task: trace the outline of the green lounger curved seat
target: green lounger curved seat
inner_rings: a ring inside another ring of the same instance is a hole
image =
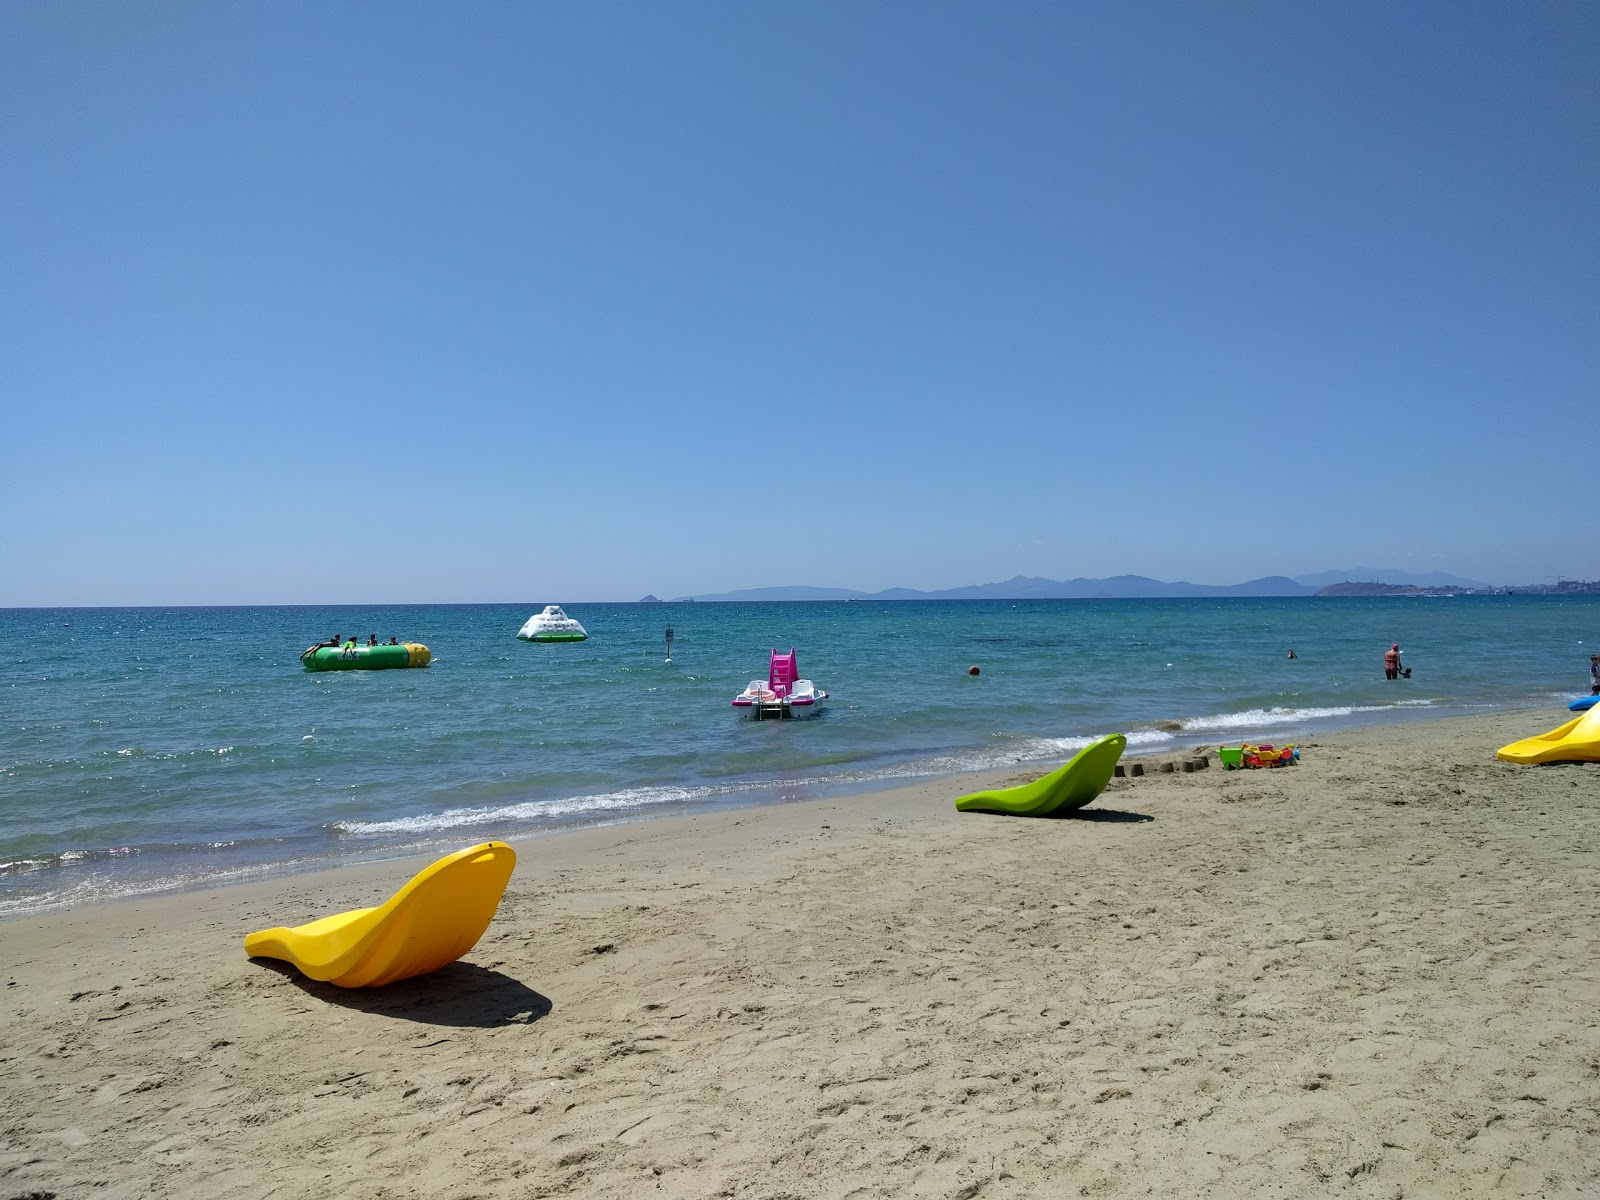
[[[1061,768],[1030,784],[967,795],[955,801],[957,809],[963,811],[980,811],[1027,816],[1045,816],[1082,807],[1100,795],[1112,777],[1117,763],[1128,742],[1124,734],[1111,734],[1090,743]]]
[[[458,959],[473,948],[492,920],[515,864],[514,849],[502,842],[488,842],[450,854],[422,870],[382,906],[332,915],[295,928],[278,927],[250,934],[243,941],[248,956],[287,960],[310,978],[344,987],[375,987],[430,972]]]

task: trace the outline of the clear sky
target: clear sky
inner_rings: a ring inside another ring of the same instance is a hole
[[[1592,3],[536,3],[51,3],[0,5],[0,605],[632,599],[770,585],[947,587],[1029,574],[1057,578],[1132,573],[1215,584],[1371,562],[1514,583],[1600,574],[1600,5]]]

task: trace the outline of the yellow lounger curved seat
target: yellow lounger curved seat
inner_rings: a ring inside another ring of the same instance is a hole
[[[515,865],[515,851],[503,842],[488,842],[450,854],[421,871],[383,905],[329,916],[295,928],[278,927],[250,934],[243,940],[247,956],[287,960],[311,978],[344,987],[376,987],[433,971],[465,955],[488,928]]]
[[[1117,762],[1126,746],[1126,736],[1120,733],[1105,736],[1089,744],[1062,767],[1032,783],[1015,787],[977,793],[959,798],[955,803],[959,811],[984,811],[1027,816],[1045,816],[1086,806],[1103,791],[1113,776]]]
[[[1600,706],[1594,706],[1583,715],[1547,733],[1509,744],[1497,751],[1497,758],[1504,761],[1526,764],[1561,762],[1600,762]]]

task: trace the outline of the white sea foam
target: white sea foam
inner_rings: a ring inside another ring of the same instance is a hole
[[[635,808],[668,803],[684,803],[751,788],[723,786],[698,788],[668,787],[630,789],[613,793],[526,802],[500,806],[451,809],[442,812],[381,821],[344,821],[332,823],[331,829],[358,837],[398,833],[424,833],[489,824],[535,821],[542,822],[552,818]]]
[[[1014,752],[1003,759],[985,765],[1004,766],[1023,761],[1050,758],[1077,753],[1104,735],[1040,739],[1023,744],[1021,754]],[[1128,748],[1155,747],[1174,740],[1174,733],[1159,729],[1135,729],[1125,734]]]
[[[825,786],[959,774],[1008,768],[1024,764],[1071,756],[1104,734],[1091,736],[1016,739],[1001,742],[983,749],[929,759],[914,760],[896,765],[822,777],[807,781]],[[1157,730],[1144,730],[1128,734],[1129,744],[1149,744],[1171,740],[1172,734]]]
[[[904,780],[1001,769],[1044,760],[1060,761],[1093,742],[1094,737],[1016,739],[967,753],[911,761],[890,766],[788,779],[753,780],[745,783],[688,787],[649,787],[598,794],[493,806],[461,808],[382,821],[338,821],[329,828],[349,836],[366,837],[399,834],[421,835],[476,826],[530,822],[545,824],[561,819],[623,814],[663,804],[690,804],[720,797],[802,789],[830,790]],[[1173,734],[1159,730],[1141,730],[1128,734],[1129,745],[1151,746],[1173,740]]]
[[[165,873],[132,876],[93,870],[76,873],[64,885],[39,892],[10,895],[0,893],[0,917],[35,913],[96,902],[170,892],[202,884],[213,887],[223,884],[286,874],[330,865],[330,859],[315,857],[297,857],[280,860],[220,868],[213,863],[200,870],[175,870]],[[393,852],[422,851],[427,846],[393,847]]]
[[[0,861],[0,873],[4,873],[9,871],[30,870],[51,865],[48,858],[21,858],[7,861]]]
[[[1163,730],[1150,729],[1148,730],[1136,730],[1126,734],[1129,746],[1155,745],[1173,740],[1173,734]],[[1083,739],[1083,745],[1087,745],[1091,739]]]
[[[845,770],[794,779],[759,779],[724,785],[646,787],[501,805],[457,808],[387,820],[333,822],[330,829],[353,837],[426,836],[475,826],[529,824],[547,825],[587,819],[622,818],[659,805],[703,803],[721,797],[802,790],[822,792],[913,779],[1002,769],[1045,761],[1058,762],[1089,745],[1096,736],[1001,738],[981,749],[856,770]],[[1257,708],[1181,719],[1164,728],[1135,729],[1127,734],[1130,751],[1157,749],[1178,740],[1244,730],[1297,725],[1367,713],[1430,707],[1430,700],[1406,700],[1386,705]]]
[[[1397,708],[1429,707],[1432,702],[1427,700],[1409,700],[1390,705],[1363,705],[1293,708],[1278,706],[1189,718],[1179,722],[1183,733],[1198,733],[1302,724],[1314,721],[1350,716],[1355,714],[1387,711]]]

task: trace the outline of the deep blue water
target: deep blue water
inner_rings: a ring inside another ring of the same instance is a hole
[[[1091,736],[1122,729],[1136,750],[1271,735],[1278,741],[1323,729],[1485,709],[1546,705],[1559,724],[1559,701],[1586,691],[1587,656],[1600,641],[1600,601],[1585,598],[1467,597],[1452,599],[1234,600],[568,605],[592,635],[584,644],[518,643],[514,633],[537,606],[0,610],[0,914],[553,829],[697,808],[861,791],[897,779],[1020,762],[1062,760]],[[803,673],[833,694],[828,710],[810,721],[742,721],[728,702],[750,678],[765,677],[768,649],[797,647]],[[298,651],[336,631],[425,642],[435,655],[429,669],[313,674],[301,670]],[[1380,653],[1398,640],[1415,675],[1403,684],[1383,680]],[[664,663],[663,628],[676,629],[672,664]]]

